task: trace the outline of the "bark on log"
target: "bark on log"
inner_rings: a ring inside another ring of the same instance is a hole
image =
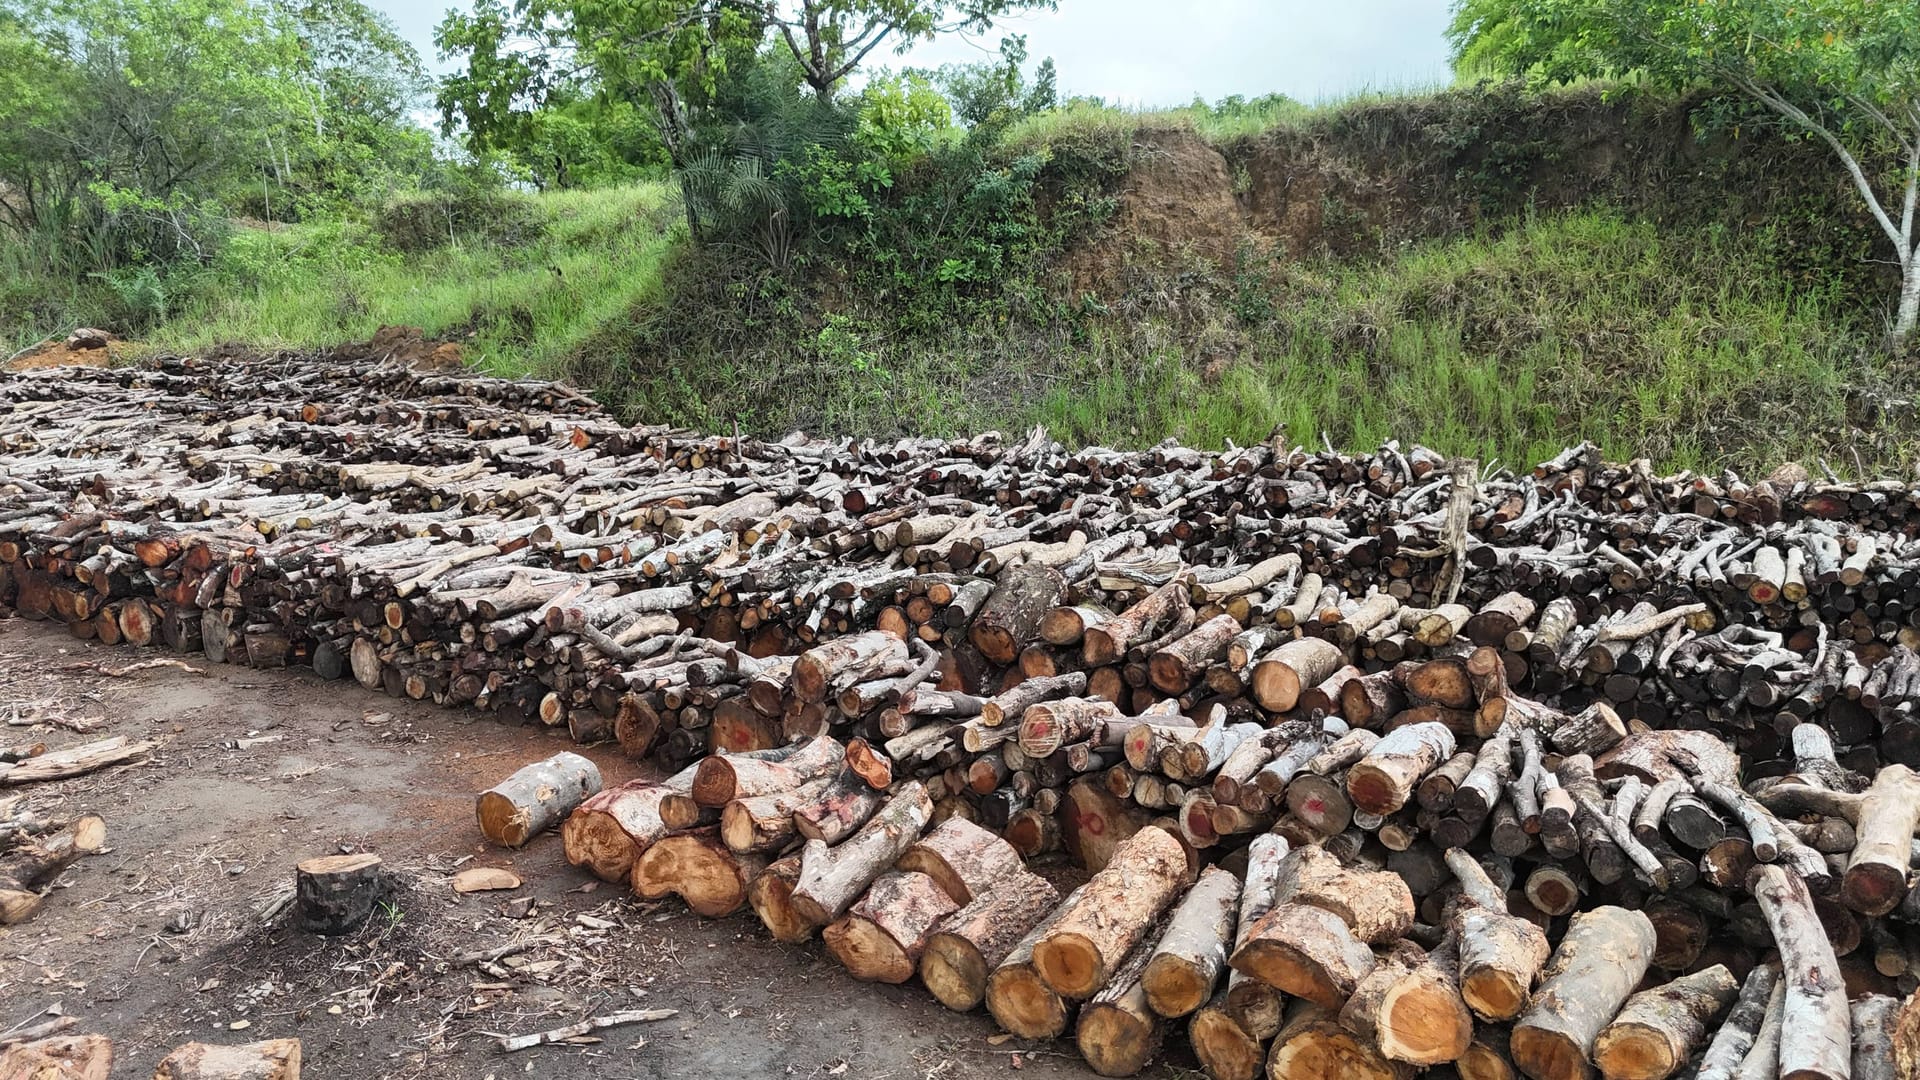
[[[927,942],[919,965],[920,979],[937,1000],[950,1009],[964,1012],[975,1008],[985,1000],[989,978],[1028,933],[1058,907],[1059,896],[1053,886],[1037,875],[1020,868],[941,922]]]
[[[1258,921],[1230,958],[1231,967],[1280,991],[1337,1010],[1374,966],[1374,955],[1339,915],[1319,907],[1287,902],[1278,904]]]
[[[1455,736],[1444,724],[1429,722],[1402,727],[1386,735],[1347,773],[1346,790],[1355,808],[1380,815],[1392,814],[1408,803],[1421,777],[1453,755],[1455,747]]]
[[[891,871],[876,877],[866,894],[844,917],[825,928],[821,934],[829,952],[858,980],[899,984],[910,980],[918,967],[928,934],[939,921],[960,906],[926,874],[909,871]]]
[[[795,806],[792,817],[795,829],[802,838],[834,845],[852,835],[870,820],[886,801],[887,793],[876,790],[851,772],[840,774],[836,782],[818,792],[815,798]]]
[[[1685,1065],[1705,1036],[1710,1022],[1735,999],[1739,985],[1725,966],[1718,964],[1632,996],[1619,1014],[1597,1037],[1594,1048],[1594,1063],[1608,1080],[1664,1080]]]
[[[801,875],[791,896],[792,907],[803,917],[822,927],[843,915],[881,872],[885,871],[918,838],[929,822],[933,807],[924,786],[917,781],[907,784],[852,837],[832,849],[820,840],[809,839],[802,854]]]
[[[1779,985],[1779,967],[1762,963],[1749,971],[1728,1014],[1719,1026],[1701,1059],[1696,1075],[1697,1080],[1732,1080],[1751,1049],[1765,1020]]]
[[[1231,641],[1243,628],[1232,615],[1222,613],[1206,621],[1176,641],[1154,652],[1149,660],[1150,680],[1153,686],[1168,694],[1184,693],[1196,681],[1209,665],[1223,658]]]
[[[1851,1030],[1846,989],[1831,942],[1821,923],[1805,883],[1779,865],[1756,867],[1747,884],[1765,915],[1783,964],[1783,1026],[1792,1035],[1781,1042],[1779,1072],[1781,1080],[1847,1080],[1851,1059]]]
[[[1105,985],[1112,972],[1146,934],[1188,880],[1188,857],[1180,842],[1164,829],[1148,826],[1131,836],[1115,850],[1112,861],[1087,882],[1034,948],[1032,958],[1036,972],[1054,992],[1068,999],[1086,999]]]
[[[1590,1056],[1598,1033],[1610,1022],[1649,968],[1656,940],[1653,927],[1643,914],[1611,905],[1576,914],[1545,972],[1541,986],[1510,1035],[1515,1066],[1534,1080],[1577,1080],[1591,1075]]]
[[[1207,869],[1169,916],[1166,929],[1141,977],[1149,1006],[1162,1017],[1175,1018],[1189,1014],[1207,1002],[1225,964],[1239,906],[1241,883],[1233,874],[1216,866]]]
[[[735,800],[795,789],[811,781],[838,774],[845,764],[846,754],[844,746],[833,738],[822,736],[798,744],[788,756],[778,758],[749,755],[714,755],[703,759],[696,768],[689,794],[698,806],[718,810]]]
[[[1294,708],[1303,689],[1322,683],[1345,663],[1345,656],[1335,644],[1318,638],[1301,638],[1284,644],[1254,663],[1249,682],[1250,691],[1256,702],[1270,713],[1285,713]]]
[[[898,870],[924,873],[961,907],[994,890],[999,882],[1020,872],[1023,864],[1017,851],[1003,838],[964,818],[950,818],[935,827],[906,850],[895,863]]]
[[[1001,665],[1011,664],[1022,648],[1038,638],[1042,621],[1060,602],[1065,592],[1065,583],[1058,571],[1036,563],[1024,563],[1005,572],[989,598],[973,621],[967,638],[988,660]]]
[[[296,866],[295,922],[299,928],[312,933],[331,936],[350,933],[366,923],[376,905],[389,894],[390,884],[378,855],[354,854],[321,857],[303,861]]]
[[[1383,1057],[1423,1067],[1454,1061],[1464,1055],[1470,1043],[1474,1020],[1461,998],[1458,980],[1459,954],[1457,937],[1449,935],[1419,963],[1391,984],[1381,996],[1375,1027],[1377,1046]]]
[[[1130,647],[1150,637],[1154,629],[1173,616],[1175,612],[1186,609],[1190,602],[1187,589],[1180,580],[1166,584],[1100,626],[1087,628],[1082,641],[1084,662],[1091,668],[1115,663],[1122,658]]]
[[[111,1043],[104,1035],[59,1036],[15,1045],[0,1051],[0,1077],[23,1080],[108,1080],[114,1057]]]
[[[1411,1066],[1389,1060],[1341,1026],[1331,1009],[1302,1001],[1291,1008],[1281,1031],[1277,1034],[1269,1052],[1267,1070],[1268,1080],[1325,1080],[1336,1077],[1342,1080],[1408,1080],[1415,1072]]]
[[[836,683],[853,683],[903,672],[911,666],[907,647],[904,641],[884,631],[874,630],[835,639],[810,650],[794,661],[789,685],[793,694],[802,702],[813,703],[826,701],[837,690]]]
[[[1483,1019],[1496,1022],[1515,1018],[1525,1009],[1532,984],[1550,956],[1551,948],[1544,930],[1532,923],[1509,914],[1505,893],[1494,885],[1483,867],[1463,850],[1453,849],[1445,853],[1445,862],[1462,884],[1462,900],[1450,925],[1459,943],[1461,995],[1467,1006]]]
[[[478,797],[476,809],[480,831],[490,842],[515,849],[564,820],[584,800],[602,791],[600,771],[592,762],[572,752],[561,752],[543,761],[529,764]]]
[[[585,868],[602,880],[624,884],[630,877],[633,861],[646,848],[667,833],[660,816],[660,804],[666,795],[689,793],[695,769],[689,768],[662,782],[634,781],[593,795],[571,813],[562,828],[563,847],[569,863]]]
[[[1281,862],[1274,886],[1274,904],[1304,904],[1323,909],[1340,917],[1363,944],[1378,945],[1401,938],[1411,930],[1415,915],[1415,900],[1405,880],[1391,872],[1348,868],[1323,847],[1303,847],[1290,852]]]
[[[799,944],[809,939],[818,928],[815,924],[794,912],[790,902],[792,890],[799,877],[800,859],[799,855],[790,855],[771,863],[748,884],[747,900],[762,924],[776,940],[790,944]]]

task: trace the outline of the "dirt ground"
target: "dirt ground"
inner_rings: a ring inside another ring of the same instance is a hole
[[[43,741],[54,747],[112,734],[160,741],[150,760],[27,790],[34,808],[52,814],[100,813],[108,821],[108,850],[70,868],[35,919],[0,931],[0,1034],[56,1007],[116,1043],[115,1077],[146,1077],[169,1048],[188,1041],[238,1042],[286,1035],[302,1038],[308,1076],[321,1080],[432,1077],[442,1080],[504,1080],[511,1076],[646,1078],[842,1077],[959,1080],[990,1076],[1090,1077],[1068,1042],[1032,1047],[999,1035],[987,1016],[948,1013],[919,988],[858,984],[818,948],[775,944],[749,913],[707,922],[674,901],[645,904],[566,865],[557,834],[510,853],[483,844],[472,823],[472,795],[523,764],[567,746],[563,734],[503,726],[489,716],[385,697],[298,671],[261,671],[190,660],[203,674],[163,666],[116,677],[68,667],[91,662],[110,667],[171,654],[75,641],[56,625],[0,620],[0,745]],[[298,859],[350,850],[376,852],[408,882],[393,908],[354,936],[325,940],[261,920],[255,907],[287,882]],[[605,1031],[602,1042],[501,1053],[486,1033],[530,1033],[627,1008],[676,1008],[674,1018]],[[457,896],[447,884],[454,869],[480,865],[512,867],[538,906],[523,920],[504,914],[511,892]],[[550,942],[488,966],[458,962],[458,957],[534,936]],[[602,748],[588,749],[610,784],[636,775],[637,766]],[[97,721],[97,734],[81,735],[46,720]],[[1146,1076],[1186,1075],[1184,1069],[1158,1064]]]

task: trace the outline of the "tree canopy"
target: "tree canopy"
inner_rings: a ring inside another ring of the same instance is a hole
[[[1896,344],[1910,340],[1920,319],[1920,245],[1916,245],[1920,195],[1920,37],[1914,4],[1879,0],[1462,0],[1456,5],[1449,33],[1462,69],[1549,79],[1637,78],[1671,90],[1719,86],[1756,101],[1790,132],[1817,139],[1830,149],[1891,246],[1903,279],[1890,330]]]

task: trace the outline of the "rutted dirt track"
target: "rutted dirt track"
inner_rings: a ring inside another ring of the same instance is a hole
[[[158,667],[116,678],[67,667],[92,662],[111,667],[153,657],[151,651],[78,642],[50,625],[0,620],[0,716],[95,719],[101,733],[159,740],[152,760],[25,790],[49,814],[100,813],[108,820],[109,850],[74,866],[36,919],[0,932],[0,1032],[55,1005],[116,1043],[115,1077],[146,1077],[169,1048],[191,1040],[235,1042],[290,1035],[303,1039],[307,1075],[332,1080],[546,1076],[713,1078],[846,1076],[956,1080],[997,1075],[1089,1076],[1069,1047],[1000,1042],[988,1017],[947,1013],[918,988],[857,984],[819,950],[774,944],[748,913],[709,923],[674,901],[644,904],[567,866],[555,835],[510,854],[483,844],[472,823],[472,795],[520,765],[570,745],[564,733],[504,726],[486,715],[393,699],[296,671],[225,667],[190,658],[205,674]],[[254,906],[290,879],[293,861],[344,849],[376,851],[410,883],[391,914],[346,939],[325,940],[259,921]],[[502,1054],[482,1032],[526,1033],[636,1006],[678,1009],[672,1020],[611,1030],[600,1043]],[[478,865],[510,866],[527,881],[519,892],[455,896],[447,882],[454,868]],[[456,959],[531,935],[555,939],[488,969]],[[44,724],[0,727],[4,741],[68,745],[86,737]],[[610,784],[636,775],[637,766],[614,753],[587,748]],[[502,914],[510,895],[537,896],[537,911],[518,921]],[[1177,1065],[1157,1065],[1143,1075],[1181,1075]]]

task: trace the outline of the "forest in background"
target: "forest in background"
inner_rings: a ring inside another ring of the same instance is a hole
[[[501,373],[571,377],[629,417],[723,430],[946,433],[1043,423],[1075,442],[1254,442],[1284,424],[1294,440],[1366,447],[1392,437],[1515,462],[1591,437],[1615,457],[1758,468],[1792,457],[1849,472],[1910,466],[1915,440],[1910,345],[1893,340],[1905,261],[1827,144],[1714,67],[1661,71],[1598,17],[1626,0],[1517,5],[1471,0],[1457,8],[1458,86],[1310,105],[1267,94],[1146,112],[1061,96],[1053,68],[1010,34],[997,60],[933,71],[889,70],[894,44],[964,25],[979,30],[1029,3],[482,2],[449,15],[438,35],[458,70],[437,83],[384,19],[355,0],[0,0],[0,356],[81,325],[105,327],[147,349],[326,347],[399,323],[460,343],[469,364]],[[1816,41],[1824,66],[1844,53],[1888,127],[1830,122],[1898,214],[1914,57],[1863,22],[1851,38]],[[1790,64],[1764,85],[1793,86]]]

